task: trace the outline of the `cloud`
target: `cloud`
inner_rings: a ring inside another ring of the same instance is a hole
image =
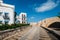
[[[34,19],[35,17],[32,16],[30,19]]]
[[[29,18],[30,23],[31,22],[34,21],[35,17],[33,16]]]
[[[35,8],[36,12],[44,12],[49,10],[53,10],[52,9],[58,6],[59,2],[58,0],[55,4],[55,2],[51,0],[49,0],[45,3],[44,3],[40,6]]]

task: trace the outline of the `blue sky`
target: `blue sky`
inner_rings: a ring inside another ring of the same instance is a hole
[[[15,10],[17,13],[17,15],[22,12],[23,12],[27,13],[28,17],[28,22],[37,22],[46,18],[53,17],[58,15],[58,12],[60,12],[60,0],[3,0],[4,2],[5,3],[15,5]]]

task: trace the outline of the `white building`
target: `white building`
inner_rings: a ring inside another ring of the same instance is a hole
[[[18,15],[20,16],[17,16],[17,19],[18,23],[25,24],[27,24],[27,14],[22,12]]]
[[[3,0],[0,0],[0,23],[5,24],[14,24],[14,10],[15,6],[13,5],[11,5],[3,3]]]

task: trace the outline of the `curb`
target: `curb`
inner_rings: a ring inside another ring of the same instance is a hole
[[[60,35],[59,34],[55,32],[55,30],[50,29],[43,27],[41,27],[48,31],[52,34],[54,35],[52,36],[54,36],[59,40],[60,40]]]

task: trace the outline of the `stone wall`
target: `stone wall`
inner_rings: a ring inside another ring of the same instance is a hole
[[[52,18],[48,18],[43,20],[39,22],[39,26],[47,27],[51,24],[55,22],[60,22],[60,18],[56,17],[50,17]]]

